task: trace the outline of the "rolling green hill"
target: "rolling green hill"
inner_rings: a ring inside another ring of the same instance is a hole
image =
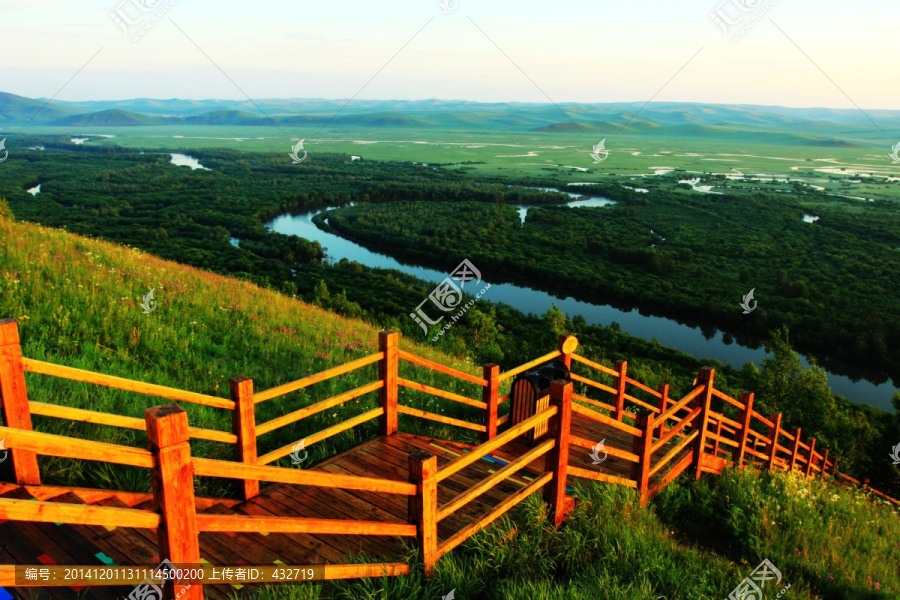
[[[134,99],[118,101],[66,102],[54,101],[38,114],[35,123],[77,127],[100,126],[175,125],[242,126],[328,126],[337,128],[360,127],[388,130],[468,130],[552,133],[617,132],[627,124],[623,132],[688,137],[734,137],[748,132],[773,144],[803,144],[806,137],[813,142],[824,136],[826,146],[836,146],[835,140],[847,136],[872,136],[873,126],[861,111],[855,110],[738,105],[712,105],[692,103],[564,103],[560,105],[529,103],[485,103],[445,100],[355,100],[349,104],[341,100],[309,99],[265,99],[252,102],[231,100]],[[0,94],[0,123],[25,123],[45,102],[8,94]],[[866,111],[887,134],[900,131],[900,111]],[[780,135],[799,135],[797,139],[781,140]]]

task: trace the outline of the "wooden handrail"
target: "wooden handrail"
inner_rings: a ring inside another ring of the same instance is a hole
[[[610,413],[614,412],[615,408],[614,406],[576,394],[573,394],[573,400],[586,403],[593,406],[609,411]],[[632,413],[625,412],[625,416],[633,419],[635,415]]]
[[[438,470],[435,476],[438,482],[444,480],[498,448],[511,441],[523,433],[548,420],[558,412],[558,407],[550,406],[509,429],[491,440],[475,447],[469,452],[454,459]]]
[[[649,410],[650,412],[657,413],[659,412],[659,407],[652,405],[626,393],[624,395],[624,399],[631,401],[631,402]]]
[[[647,386],[640,382],[635,380],[630,377],[626,378],[627,383],[631,384],[648,393],[658,399],[662,397],[659,391],[653,389]],[[655,406],[656,412],[660,412]]]
[[[330,488],[341,488],[410,496],[416,494],[416,486],[408,482],[330,473],[314,470],[306,470],[263,465],[254,465],[194,457],[191,459],[195,475],[236,479],[253,479],[264,481]]]
[[[543,474],[517,493],[507,498],[496,507],[493,511],[476,522],[471,524],[452,536],[437,547],[437,558],[448,552],[473,535],[497,519],[528,496],[542,487],[552,479],[554,473],[548,472]]]
[[[736,447],[739,445],[738,442],[711,432],[708,432],[707,437],[711,439],[732,447]]]
[[[146,423],[144,419],[122,416],[115,414],[62,406],[35,401],[29,401],[29,406],[32,410],[32,415],[65,419],[72,421],[96,424],[136,430],[146,430]],[[190,438],[233,444],[237,444],[237,436],[233,433],[201,428],[189,427]]]
[[[609,446],[604,446],[605,451],[610,455],[633,463],[638,462],[639,458],[637,454]],[[573,435],[569,437],[571,445],[591,450],[596,446],[595,442]]]
[[[256,434],[259,436],[323,411],[335,407],[348,401],[384,387],[384,382],[379,380],[329,398],[276,418],[256,426]]]
[[[53,434],[0,427],[0,439],[4,439],[8,448],[12,449],[16,448],[25,449],[41,455],[97,461],[146,468],[152,468],[155,464],[154,457],[148,450],[126,446],[62,436]]]
[[[569,466],[568,471],[569,475],[586,479],[610,483],[633,489],[637,487],[637,481],[630,479],[616,476],[597,471],[593,471],[585,469],[579,467]]]
[[[722,428],[730,433],[734,433],[742,427],[741,424],[720,413],[710,411],[711,419],[720,422],[728,428]]]
[[[230,400],[159,385],[142,382],[120,377],[103,374],[23,357],[22,361],[26,371],[41,374],[128,391],[170,399],[230,410],[234,410],[234,402]]]
[[[450,515],[482,494],[524,467],[540,456],[544,455],[552,449],[557,441],[553,439],[549,439],[527,452],[517,459],[494,473],[471,488],[463,491],[448,502],[443,508],[439,508],[436,519],[438,522]]]
[[[415,390],[435,396],[484,410],[488,405],[482,401],[469,398],[458,394],[433,387],[414,381],[398,377],[397,381],[398,385],[406,388]]]
[[[699,415],[701,411],[700,407],[695,407],[687,416],[672,427],[651,446],[650,453],[653,454],[664,446],[695,418]]]
[[[454,426],[460,427],[480,432],[486,432],[486,425],[470,423],[470,422],[441,415],[434,413],[398,404],[397,409],[399,413],[421,418]]]
[[[768,427],[773,428],[775,427],[775,423],[769,419],[765,417],[758,412],[754,411],[752,416],[755,419],[763,423]]]
[[[304,378],[256,393],[253,396],[254,403],[257,404],[304,388],[309,386],[349,372],[377,362],[384,357],[384,353],[381,352],[308,376]]]
[[[717,389],[713,388],[712,392],[715,397],[719,398],[741,410],[745,410],[745,405],[739,401],[735,399],[721,391]]]
[[[682,399],[672,405],[663,413],[655,418],[655,421],[659,423],[663,423],[674,417],[674,415],[702,393],[706,386],[704,385],[698,385]]]
[[[528,370],[544,363],[560,357],[562,353],[556,350],[513,369],[501,374],[498,380],[500,382],[504,381]]]
[[[598,363],[592,361],[581,356],[576,354],[571,354],[572,359],[576,361],[614,377],[618,376],[618,372],[605,366]]]
[[[599,422],[610,426],[638,437],[643,436],[643,430],[618,421],[610,417],[582,406],[573,403],[572,408],[573,412],[577,413]],[[573,399],[576,399],[573,395]]]
[[[367,535],[412,537],[416,536],[416,526],[411,524],[371,521],[268,516],[221,514],[197,514],[198,529],[202,532],[238,532],[253,533],[263,531],[270,533],[351,535]]]
[[[606,385],[587,378],[574,373],[570,373],[570,377],[573,381],[586,384],[611,394],[616,394],[616,389]]]
[[[410,353],[400,350],[398,354],[399,358],[407,361],[462,380],[482,386],[488,386],[487,380],[476,376],[471,375],[455,369]]]
[[[384,413],[384,409],[379,407],[357,416],[307,436],[303,440],[306,447],[343,432],[357,425],[379,417]],[[260,457],[257,462],[260,464],[268,464],[292,453],[297,441],[272,451]]]
[[[152,511],[131,508],[109,507],[46,501],[0,498],[0,520],[54,523],[111,527],[128,527],[153,529],[159,526],[161,516]]]
[[[684,438],[676,447],[671,450],[654,466],[650,468],[649,476],[652,477],[665,465],[669,463],[675,457],[689,444],[700,435],[699,430],[695,430],[684,437]]]

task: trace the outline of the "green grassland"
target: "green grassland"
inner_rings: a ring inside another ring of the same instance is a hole
[[[127,148],[199,150],[213,148],[228,148],[249,152],[287,152],[302,137],[311,162],[316,160],[316,153],[341,153],[379,161],[400,161],[439,164],[458,169],[484,180],[524,178],[553,179],[558,183],[607,181],[620,178],[631,180],[638,186],[655,185],[654,174],[659,169],[683,169],[683,178],[702,177],[701,185],[714,185],[714,191],[748,192],[757,191],[823,191],[836,199],[897,200],[900,195],[900,165],[893,164],[889,154],[891,144],[886,140],[860,137],[843,145],[830,145],[813,136],[733,129],[721,131],[709,136],[658,134],[567,132],[414,129],[390,127],[331,128],[320,134],[310,128],[210,125],[110,127],[51,127],[40,125],[27,128],[30,135],[91,137],[86,146],[115,145]],[[601,140],[605,138],[610,157],[597,165],[590,156],[592,146]],[[748,180],[723,180],[723,176],[744,177]],[[116,136],[106,139],[96,134]]]
[[[419,571],[398,578],[263,587],[258,596],[265,600],[290,600],[311,598],[408,600],[443,597],[453,588],[456,598],[527,600],[593,598],[639,599],[676,598],[719,599],[725,597],[766,557],[779,568],[791,599],[849,599],[899,598],[900,514],[857,493],[783,475],[726,472],[724,477],[706,476],[698,484],[684,477],[643,509],[631,490],[598,484],[577,485],[578,508],[560,530],[549,527],[537,495],[440,561],[434,577],[426,580]],[[225,397],[230,376],[242,374],[252,377],[260,390],[372,353],[378,328],[357,320],[345,318],[256,285],[200,271],[124,247],[10,219],[4,204],[0,204],[0,312],[19,321],[24,356]],[[144,409],[164,400],[31,374],[27,376],[29,399],[140,417]],[[145,472],[61,459],[40,459],[44,482],[147,491]],[[372,380],[374,373],[366,370],[259,406],[259,422]],[[143,433],[90,425],[75,425],[36,415],[34,421],[38,430],[141,447],[147,443]],[[297,424],[277,439],[261,439],[262,452],[292,441],[373,407],[372,396]],[[364,426],[310,448],[313,463],[370,437],[375,431]],[[473,374],[478,370],[464,359],[401,339],[402,348]],[[193,425],[228,430],[230,418],[221,411],[184,404]],[[402,402],[469,419],[479,417],[411,392],[402,397]],[[401,429],[472,441],[459,431],[403,418]],[[414,369],[403,376],[462,393],[474,393],[440,376]],[[230,459],[229,450],[212,443],[192,443],[193,454]],[[198,494],[213,495],[227,492],[219,481],[199,480]],[[144,315],[140,302],[150,287],[156,287],[157,309]],[[644,372],[635,375],[651,383]]]

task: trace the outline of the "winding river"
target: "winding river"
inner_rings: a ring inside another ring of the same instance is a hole
[[[752,361],[759,367],[768,353],[762,348],[753,349],[734,342],[726,343],[722,332],[717,331],[713,337],[707,339],[699,328],[691,327],[666,318],[640,314],[637,309],[625,311],[606,305],[596,305],[569,298],[561,299],[545,292],[509,284],[492,284],[484,297],[489,301],[506,303],[526,313],[542,314],[554,303],[570,317],[581,314],[589,324],[609,326],[612,322],[618,323],[623,331],[646,340],[657,339],[662,345],[676,348],[697,357],[713,358],[736,367]],[[346,258],[374,268],[395,269],[428,281],[440,282],[449,274],[405,263],[386,255],[372,251],[354,242],[318,228],[311,220],[318,214],[337,207],[329,207],[315,212],[282,215],[266,224],[267,229],[320,242],[330,260],[335,262]],[[854,381],[848,377],[828,372],[828,377],[832,390],[857,403],[867,404],[893,412],[890,399],[895,390],[891,383],[876,384],[865,380]],[[615,202],[602,198],[593,198],[589,200],[574,200],[566,205],[594,208],[610,205]],[[523,223],[528,206],[517,206]]]

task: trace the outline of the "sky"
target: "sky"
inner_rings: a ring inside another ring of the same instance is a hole
[[[665,101],[872,109],[900,109],[895,25],[900,21],[900,1],[866,0],[865,7],[842,0],[618,0],[445,0],[447,13],[439,0],[334,0],[330,2],[303,0],[123,0],[0,0],[0,90],[28,97],[75,101],[138,98],[246,99],[283,98],[451,99],[490,102],[576,102]],[[710,14],[733,22],[726,35]],[[110,15],[136,23],[124,31]]]

